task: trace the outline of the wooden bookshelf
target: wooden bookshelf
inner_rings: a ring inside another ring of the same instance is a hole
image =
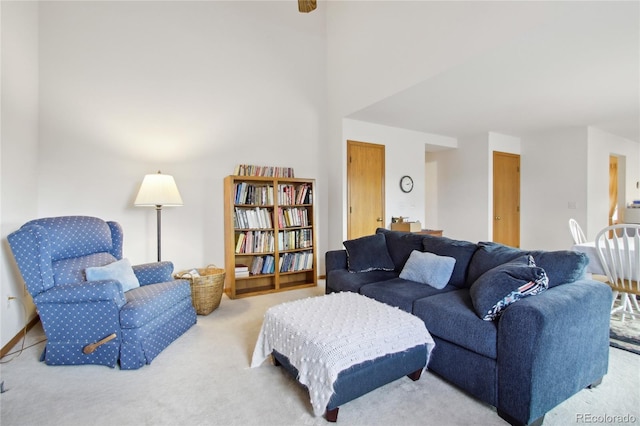
[[[311,179],[231,175],[224,178],[224,191],[225,267],[226,274],[225,285],[225,292],[232,299],[300,288],[317,286],[317,262],[314,202],[315,192],[315,180]],[[248,272],[236,272],[236,265],[245,265]]]

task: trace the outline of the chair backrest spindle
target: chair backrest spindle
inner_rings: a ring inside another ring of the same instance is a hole
[[[575,245],[576,244],[581,244],[587,242],[586,236],[585,235],[579,224],[575,219],[571,218],[569,221],[569,228]]]

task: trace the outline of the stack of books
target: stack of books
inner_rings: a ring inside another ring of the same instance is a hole
[[[235,267],[235,276],[236,278],[249,277],[249,269],[247,265],[241,264],[236,264]]]

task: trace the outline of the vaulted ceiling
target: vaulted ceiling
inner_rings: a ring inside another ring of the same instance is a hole
[[[640,142],[640,19],[637,2],[627,3],[633,13],[625,13],[619,9],[587,19],[566,19],[553,21],[527,32],[520,37],[508,40],[493,49],[349,115],[354,119],[425,132],[455,137],[492,131],[516,136],[552,128],[594,126],[627,139]]]

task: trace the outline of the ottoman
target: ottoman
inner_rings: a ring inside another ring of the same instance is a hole
[[[281,365],[297,377],[298,381],[308,389],[314,415],[319,416],[325,413],[328,421],[336,421],[339,406],[370,391],[407,375],[416,381],[427,364],[431,351],[435,345],[423,322],[418,318],[399,309],[352,292],[341,292],[279,304],[267,310],[253,355],[251,367],[260,366],[271,354],[276,365]]]

